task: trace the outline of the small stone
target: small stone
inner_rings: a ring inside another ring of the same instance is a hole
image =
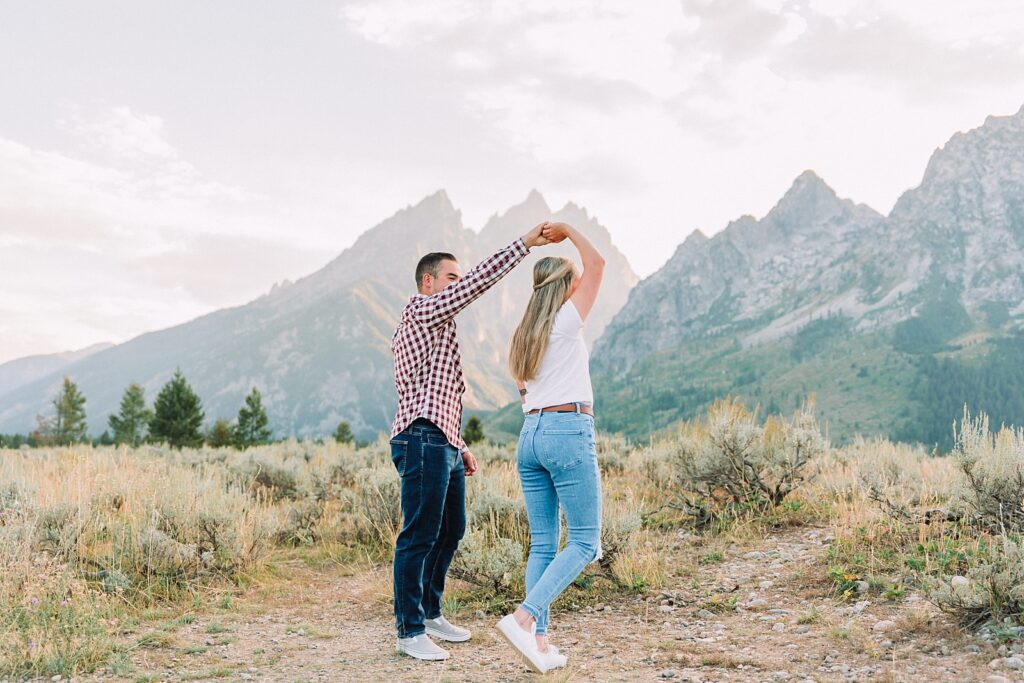
[[[668,679],[676,677],[676,671],[671,669],[667,670],[663,670],[659,675],[660,678]]]
[[[660,611],[658,612],[669,613],[675,611],[674,607],[670,605],[660,605],[658,609]]]
[[[752,551],[745,554],[743,558],[750,560],[757,560],[762,559],[766,556],[763,552],[759,551]]]
[[[1003,663],[1003,658],[998,657],[991,660],[988,664],[989,668],[994,669],[1001,668]]]
[[[772,629],[773,632],[783,632],[787,629],[785,623],[781,622],[776,622],[778,623],[773,624]]]
[[[54,681],[60,681],[62,680],[62,676],[58,674],[59,675],[55,675],[49,680]]]
[[[1014,656],[1013,657],[1009,657],[1004,660],[1004,666],[1009,669],[1013,670],[1017,670],[1024,669],[1024,659]]]
[[[809,632],[810,628],[806,625],[798,625],[795,630],[795,634],[805,634]]]
[[[955,576],[950,579],[950,583],[952,587],[965,587],[969,585],[969,581],[966,577],[962,576]]]
[[[877,633],[881,633],[886,632],[893,630],[896,626],[895,622],[888,620],[882,620],[875,623],[872,627],[872,631]]]
[[[985,678],[985,683],[1011,683],[1009,679],[1003,676],[995,674],[991,674]]]
[[[760,598],[754,598],[749,600],[747,604],[747,608],[753,608],[764,607],[767,603],[766,599]]]
[[[706,620],[715,618],[715,613],[703,608],[698,610],[695,614],[697,618]]]

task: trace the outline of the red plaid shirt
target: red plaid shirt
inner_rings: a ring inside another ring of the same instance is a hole
[[[529,252],[521,238],[510,244],[473,268],[460,279],[431,296],[416,293],[405,307],[391,345],[395,360],[395,381],[399,402],[391,433],[392,437],[400,433],[418,418],[425,418],[442,430],[450,443],[461,451],[467,447],[460,434],[462,407],[461,401],[465,386],[454,316],[512,270]]]

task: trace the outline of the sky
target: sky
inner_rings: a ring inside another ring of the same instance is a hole
[[[556,3],[529,0],[223,1],[0,1],[0,279],[0,361],[127,339],[254,299],[282,279],[297,279],[318,269],[386,217],[443,187],[474,230],[538,188],[555,209],[572,200],[598,217],[641,277],[655,272],[693,229],[713,234],[741,215],[764,216],[803,170],[814,169],[838,194],[887,213],[901,193],[919,184],[929,155],[955,132],[980,126],[988,115],[1014,114],[1024,103],[1024,5],[1016,0],[713,0],[566,0]]]

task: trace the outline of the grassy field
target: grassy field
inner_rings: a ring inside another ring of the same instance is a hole
[[[160,640],[207,609],[222,608],[254,586],[274,586],[287,563],[347,572],[375,571],[388,564],[400,519],[397,481],[385,439],[360,449],[336,443],[286,442],[241,452],[229,449],[172,450],[152,445],[137,449],[77,447],[0,452],[0,677],[74,675],[100,668],[130,676],[138,652],[164,645]],[[1014,500],[1019,512],[1024,488],[1024,435],[1008,429],[992,435],[983,421],[969,421],[957,457],[935,458],[920,450],[876,439],[830,448],[810,412],[760,422],[736,403],[717,404],[705,419],[682,424],[641,448],[618,437],[601,436],[598,447],[604,485],[603,560],[590,566],[555,607],[581,611],[601,604],[657,594],[685,573],[668,552],[685,532],[701,550],[701,565],[717,563],[716,550],[808,526],[829,527],[832,538],[817,590],[840,600],[877,597],[898,602],[909,588],[920,590],[957,621],[972,628],[1001,629],[1020,618],[1019,592],[1024,594],[1024,572],[1007,573],[1024,513],[998,512]],[[469,529],[451,573],[456,580],[445,598],[462,613],[500,614],[522,596],[522,572],[529,535],[511,446],[483,445],[475,449],[483,470],[469,482]],[[167,629],[152,631],[154,619]]]

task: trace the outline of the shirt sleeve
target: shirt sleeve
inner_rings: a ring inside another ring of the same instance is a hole
[[[421,323],[430,327],[444,324],[498,282],[528,254],[529,250],[520,238],[475,266],[459,280],[446,287],[439,293],[423,298],[410,308],[409,316]]]

